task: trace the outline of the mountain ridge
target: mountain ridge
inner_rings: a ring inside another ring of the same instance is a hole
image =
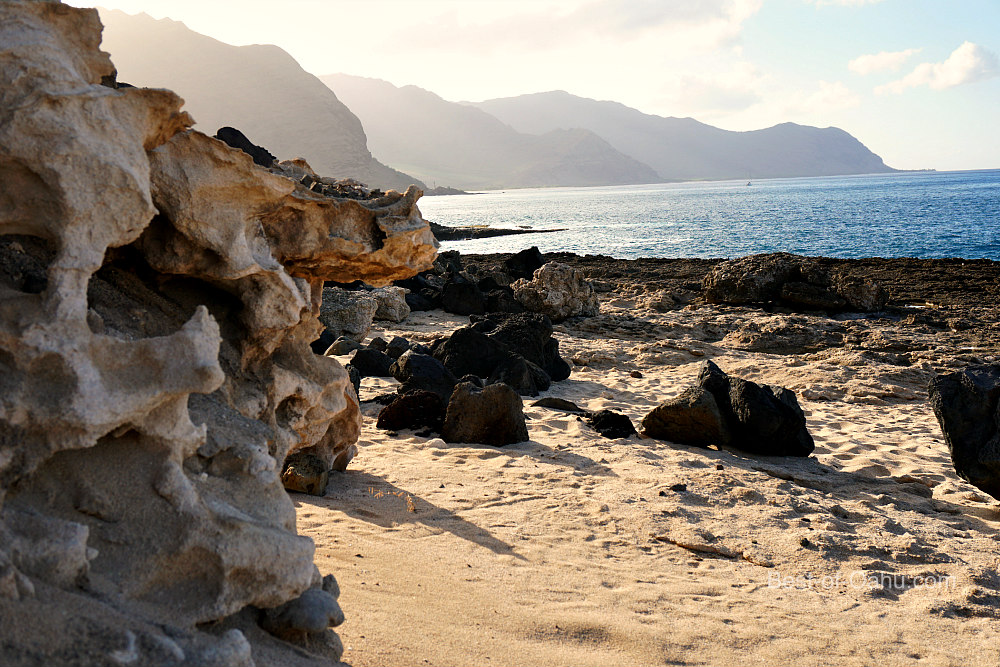
[[[520,132],[480,109],[445,100],[433,92],[411,85],[398,87],[384,80],[340,74],[319,76],[363,121],[372,149],[387,160],[425,180],[469,189],[626,184],[657,182],[660,178],[650,167],[615,150],[596,134],[580,128],[561,128],[535,135]]]
[[[572,126],[591,130],[621,152],[649,165],[665,180],[722,180],[752,177],[758,178],[841,175],[896,172],[853,136],[838,127],[819,128],[788,122],[757,130],[738,132],[718,128],[692,118],[665,117],[648,114],[615,101],[599,101],[573,95],[565,91],[551,91],[465,104],[485,110],[517,130],[534,134]]]
[[[361,121],[316,76],[303,70],[293,57],[278,46],[267,44],[233,46],[196,32],[177,20],[153,18],[146,14],[130,14],[117,10],[99,9],[104,31],[101,49],[110,53],[121,80],[137,86],[170,88],[182,96],[199,129],[213,135],[220,126],[238,127],[253,142],[263,146],[282,159],[304,157],[316,171],[326,176],[357,179],[373,187],[403,190],[411,183],[423,187],[419,180],[385,165],[372,156]]]

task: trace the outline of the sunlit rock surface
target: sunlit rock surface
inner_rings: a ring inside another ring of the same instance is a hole
[[[257,609],[279,608],[309,591],[321,618],[344,618],[313,563],[313,542],[296,534],[294,509],[279,479],[288,453],[304,451],[341,470],[354,454],[360,420],[356,394],[339,362],[311,353],[324,280],[362,280],[380,285],[429,267],[437,245],[416,207],[417,188],[359,203],[312,194],[293,181],[255,166],[250,157],[194,130],[179,98],[170,91],[114,87],[114,66],[99,49],[100,27],[96,12],[45,2],[0,2],[0,519],[0,662],[6,665],[37,664],[310,664],[321,660],[274,640],[257,626]],[[282,627],[322,660],[338,659],[342,647],[332,631],[318,632],[310,628]]]

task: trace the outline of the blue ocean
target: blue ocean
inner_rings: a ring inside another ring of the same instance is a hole
[[[535,245],[543,252],[570,251],[582,254],[603,254],[618,258],[655,257],[727,258],[780,250],[809,256],[854,257],[986,258],[1000,261],[1000,170],[956,172],[913,172],[896,174],[716,182],[677,183],[634,186],[513,190],[422,198],[419,205],[425,218],[443,225],[561,231],[442,243],[442,250],[457,249],[464,253],[513,252]]]

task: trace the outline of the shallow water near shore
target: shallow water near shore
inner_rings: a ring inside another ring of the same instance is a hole
[[[514,252],[535,245],[543,252],[565,251],[625,258],[648,257],[734,257],[766,252],[784,251],[807,255],[852,258],[862,257],[981,258],[1000,260],[1000,170],[959,172],[921,172],[896,174],[760,180],[661,184],[632,186],[514,190],[423,198],[419,204],[425,218],[444,225],[563,231],[442,243],[442,250],[456,249],[464,253]]]

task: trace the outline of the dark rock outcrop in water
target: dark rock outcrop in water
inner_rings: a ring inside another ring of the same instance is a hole
[[[949,449],[956,472],[967,481],[1000,500],[1000,364],[970,367],[960,372],[937,376],[932,382],[929,390],[931,403]]]
[[[417,189],[369,205],[312,196],[288,179],[254,166],[251,157],[191,128],[178,96],[168,90],[101,86],[115,70],[100,44],[98,12],[50,2],[0,2],[0,174],[0,478],[0,663],[7,665],[102,664],[242,666],[293,660],[312,666],[338,659],[343,648],[327,626],[342,621],[335,584],[323,580],[313,562],[314,543],[295,533],[295,510],[281,482],[282,471],[301,480],[306,491],[321,492],[324,473],[346,466],[356,448],[361,413],[347,372],[336,360],[314,354],[308,343],[318,337],[320,296],[324,280],[384,282],[408,277],[430,265],[436,248],[416,205]],[[262,634],[258,619],[271,631],[324,654],[320,657]]]

